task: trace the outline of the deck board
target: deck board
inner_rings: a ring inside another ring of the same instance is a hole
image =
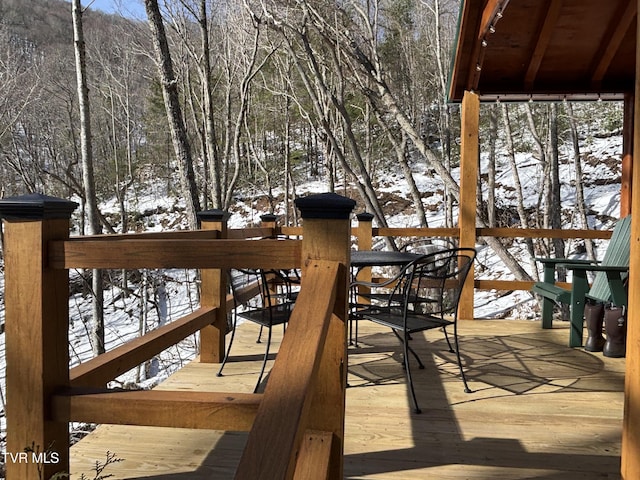
[[[412,340],[425,364],[425,370],[414,369],[414,380],[423,414],[412,415],[397,340],[370,322],[362,324],[358,348],[350,348],[345,450],[345,479],[407,480],[430,478],[441,480],[551,479],[619,479],[620,445],[623,411],[624,359],[610,359],[598,354],[567,348],[568,327],[561,324],[551,330],[541,330],[538,322],[505,320],[463,322],[460,327],[462,351],[468,366],[467,373],[473,393],[465,394],[452,354],[447,352],[441,332],[433,331]],[[115,479],[189,480],[232,478],[246,438],[245,433],[103,425],[72,448],[72,478],[78,478],[81,471],[92,479],[91,467],[109,451],[125,460],[109,466],[104,473]],[[160,385],[159,389],[251,392],[257,377],[263,345],[255,345],[257,331],[251,323],[240,327],[233,353],[236,360],[227,365],[224,377],[216,377],[217,365],[191,363]],[[280,333],[276,330],[276,349]]]

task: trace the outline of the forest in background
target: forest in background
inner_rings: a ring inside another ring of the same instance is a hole
[[[428,172],[443,183],[438,192],[447,208],[446,224],[453,225],[458,185],[451,173],[458,161],[459,108],[447,102],[447,86],[459,6],[456,0],[295,1],[279,0],[175,0],[160,1],[161,25],[166,31],[167,50],[156,54],[157,35],[147,22],[85,9],[82,14],[91,123],[92,167],[94,172],[96,204],[115,198],[120,206],[118,215],[98,215],[102,232],[139,231],[138,212],[128,211],[128,196],[153,181],[165,181],[168,192],[184,200],[185,227],[195,227],[195,211],[211,208],[231,209],[244,195],[260,199],[265,211],[281,213],[283,224],[297,223],[292,201],[300,184],[312,180],[324,182],[327,191],[346,192],[358,200],[359,208],[374,213],[377,225],[386,226],[389,206],[376,189],[391,171],[400,173],[408,186],[418,227],[427,225],[427,216],[413,172]],[[81,155],[80,123],[70,3],[60,0],[0,0],[0,83],[3,87],[0,109],[0,198],[34,191],[87,202]],[[483,175],[485,224],[499,226],[516,216],[521,226],[549,227],[563,224],[559,202],[559,162],[581,160],[578,139],[595,131],[617,132],[621,126],[621,105],[613,103],[565,104],[496,104],[482,106],[482,148],[490,163]],[[500,152],[510,159],[523,150],[532,152],[541,166],[540,199],[535,209],[515,207],[514,215],[504,215],[494,198],[495,164]],[[162,94],[173,89],[178,104],[167,104]],[[174,125],[182,122],[184,138],[176,140]],[[172,70],[163,70],[168,59]]]
[[[293,202],[303,185],[314,182],[326,191],[342,193],[358,200],[357,210],[373,213],[377,226],[386,227],[391,214],[410,213],[414,227],[426,226],[435,201],[443,214],[438,226],[454,226],[457,220],[460,106],[447,102],[448,76],[455,42],[459,0],[144,0],[147,20],[92,11],[90,2],[54,0],[0,0],[0,191],[0,198],[35,192],[79,201],[81,207],[73,225],[76,234],[139,232],[148,226],[137,206],[136,196],[160,184],[179,214],[171,228],[197,228],[196,212],[211,208],[242,212],[241,204],[251,201],[251,208],[279,215],[282,224],[295,225],[298,217]],[[482,172],[479,179],[478,227],[591,228],[608,222],[595,217],[584,197],[583,163],[592,160],[580,150],[594,135],[619,135],[622,123],[621,103],[526,103],[520,104],[494,103],[481,106]],[[524,267],[535,256],[566,255],[563,239],[526,241],[527,259],[516,258],[501,239],[486,237],[485,241],[517,280],[531,280],[538,272]],[[536,167],[535,201],[526,197],[517,160],[524,153]],[[569,164],[574,202],[563,200],[561,171]],[[512,202],[499,195],[498,175],[509,170]],[[404,199],[384,191],[391,177],[404,186]],[[619,183],[619,159],[613,159],[610,178],[599,178],[599,182]],[[100,309],[101,276],[93,273],[91,290]],[[417,179],[432,178],[429,191],[419,187]],[[594,256],[592,245],[586,244],[587,254]]]

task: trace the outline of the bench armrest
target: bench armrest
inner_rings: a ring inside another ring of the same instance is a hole
[[[592,265],[600,263],[600,261],[594,260],[579,259],[557,258],[539,257],[535,257],[535,261],[537,261],[545,265],[558,265],[560,264],[564,266],[569,265]]]
[[[556,267],[561,267],[572,268],[569,266],[577,266],[582,265],[588,267],[596,266],[599,262],[589,260],[579,259],[555,258],[537,257],[534,259],[543,264],[543,282],[554,284],[556,280]]]
[[[628,266],[596,265],[588,265],[566,264],[561,264],[559,265],[574,271],[591,271],[596,272],[600,271],[607,272],[618,272],[623,273],[628,272],[629,268]]]

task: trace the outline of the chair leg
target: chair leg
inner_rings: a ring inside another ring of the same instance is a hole
[[[260,373],[253,393],[257,393],[262,380],[268,359],[271,341],[272,335],[272,327],[268,327],[268,334],[267,343],[263,360]],[[262,325],[261,330],[262,332]]]
[[[404,338],[401,336],[399,334],[396,330],[392,329],[393,332],[398,339],[403,345],[406,351],[410,352],[414,357],[418,363],[420,369],[424,369],[424,365],[419,357],[415,351],[411,347],[408,342],[411,338],[409,334],[406,334]],[[408,361],[405,355],[404,362],[406,366],[407,361]]]
[[[223,376],[222,371],[228,360],[230,356],[231,347],[233,343],[235,336],[237,324],[237,317],[234,311],[233,316],[234,320],[233,321],[233,326],[230,339],[229,338],[229,343],[226,350],[224,358],[217,373],[217,377]]]
[[[443,326],[442,330],[444,334],[446,342],[447,342],[449,348],[449,352],[453,354],[456,350],[457,352],[457,346],[455,350],[454,349],[450,341],[447,330]]]
[[[358,346],[358,336],[359,318],[353,314],[349,317],[349,344],[357,348]]]
[[[586,272],[582,272],[574,271],[574,276],[572,282],[571,305],[570,324],[569,347],[581,347],[582,345],[584,314],[585,296],[590,288],[586,276]]]
[[[409,356],[409,350],[413,353],[414,357],[418,359],[422,369],[424,367],[415,353],[410,347],[408,343],[407,335],[406,334],[402,340],[404,352],[404,361],[407,380],[409,387],[412,401],[414,408],[414,413],[418,414],[422,413],[420,408],[419,408],[415,391],[413,384],[410,365]],[[400,338],[396,331],[394,329],[394,333]]]
[[[473,391],[469,388],[465,374],[463,369],[462,364],[458,339],[457,330],[457,321],[454,325],[454,335],[455,351],[457,358],[459,370],[463,381],[465,393],[473,393]]]
[[[257,343],[262,343],[261,337],[262,335],[263,330],[263,326],[261,324],[259,332],[256,342]]]
[[[553,310],[555,303],[550,299],[543,297],[541,301],[541,313],[542,325],[541,325],[543,329],[549,329],[553,328]]]

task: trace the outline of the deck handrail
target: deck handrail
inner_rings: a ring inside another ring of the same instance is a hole
[[[62,241],[52,241],[49,245],[49,264],[51,268],[59,269],[82,268],[100,269],[107,268],[117,269],[160,268],[215,268],[219,269],[240,268],[266,268],[289,269],[300,267],[300,256],[301,240],[289,240],[285,241],[268,239],[263,240],[191,239],[138,239],[115,239],[109,242],[102,240],[76,238]],[[256,250],[256,241],[261,241],[261,250]]]
[[[235,476],[236,480],[281,479],[291,479],[298,468],[316,472],[326,472],[319,478],[330,479],[329,472],[339,468],[334,463],[340,462],[331,443],[340,442],[339,438],[319,412],[327,413],[327,408],[322,408],[327,396],[341,395],[343,380],[334,367],[345,364],[346,355],[343,335],[344,321],[334,313],[341,273],[345,277],[346,266],[337,262],[317,261],[307,267],[303,283],[289,322],[289,326],[280,346],[252,427]],[[329,440],[324,446],[313,441],[314,436],[305,436],[306,431],[323,432]],[[320,448],[325,454],[299,457],[298,452],[312,450]],[[296,478],[311,478],[300,476],[298,472]]]

